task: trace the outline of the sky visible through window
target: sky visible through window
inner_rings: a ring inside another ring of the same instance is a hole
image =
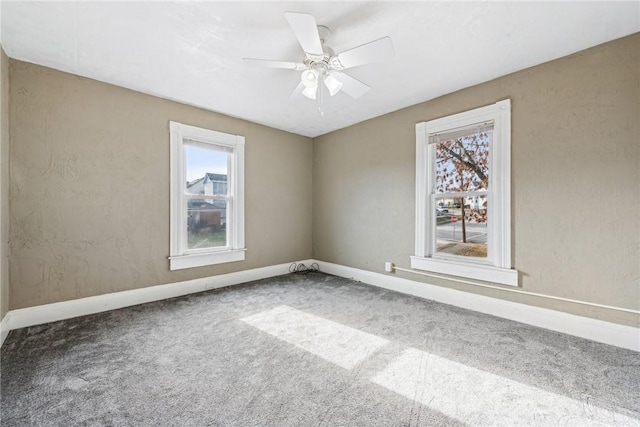
[[[227,166],[229,153],[212,149],[203,148],[196,146],[186,145],[186,178],[189,183],[202,177],[207,173],[213,173],[227,175]]]

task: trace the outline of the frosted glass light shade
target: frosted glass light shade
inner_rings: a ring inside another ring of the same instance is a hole
[[[311,69],[309,70],[305,70],[301,75],[301,81],[306,88],[309,88],[317,86],[319,73],[315,70]]]
[[[317,86],[313,86],[315,87],[306,87],[302,92],[303,95],[310,99],[316,100]]]
[[[343,85],[343,83],[338,80],[338,79],[331,75],[327,75],[327,76],[324,80],[325,85],[329,91],[330,95],[333,96],[340,91]]]

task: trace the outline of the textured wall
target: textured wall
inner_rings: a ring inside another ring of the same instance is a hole
[[[311,188],[312,146],[310,139],[35,65],[11,60],[11,178],[10,185],[11,217],[11,308],[18,308],[232,272],[309,258],[311,254]],[[246,261],[171,272],[168,268],[169,238],[169,120],[246,136],[245,181]]]
[[[314,139],[314,242],[314,258],[372,271],[383,272],[385,260],[407,268],[414,249],[415,191],[415,123],[512,98],[512,166],[513,266],[521,272],[521,286],[523,290],[640,310],[640,38],[640,33],[371,120]],[[489,290],[398,272],[399,276],[625,324],[640,325],[639,316]]]
[[[10,141],[9,136],[9,60],[4,51],[0,47],[0,321],[9,310],[9,270],[8,265],[9,255],[8,236],[9,214],[9,145]]]

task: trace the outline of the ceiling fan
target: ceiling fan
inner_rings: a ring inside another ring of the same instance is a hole
[[[322,86],[326,88],[332,97],[341,90],[354,98],[358,98],[369,90],[369,86],[343,72],[344,70],[373,62],[386,60],[394,55],[394,50],[390,37],[384,37],[337,54],[329,47],[325,43],[332,32],[328,27],[316,24],[315,18],[309,14],[293,12],[285,12],[285,16],[306,55],[302,62],[293,62],[246,58],[242,59],[246,63],[252,65],[301,71],[301,81],[291,95],[293,97],[300,93],[309,98],[318,100],[321,114],[321,107],[323,91]]]

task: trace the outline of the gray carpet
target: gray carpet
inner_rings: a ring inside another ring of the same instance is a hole
[[[213,291],[12,331],[1,350],[1,426],[70,426],[74,425],[145,426],[347,426],[528,425],[640,425],[640,354],[570,336],[389,291],[320,273],[292,274]]]

